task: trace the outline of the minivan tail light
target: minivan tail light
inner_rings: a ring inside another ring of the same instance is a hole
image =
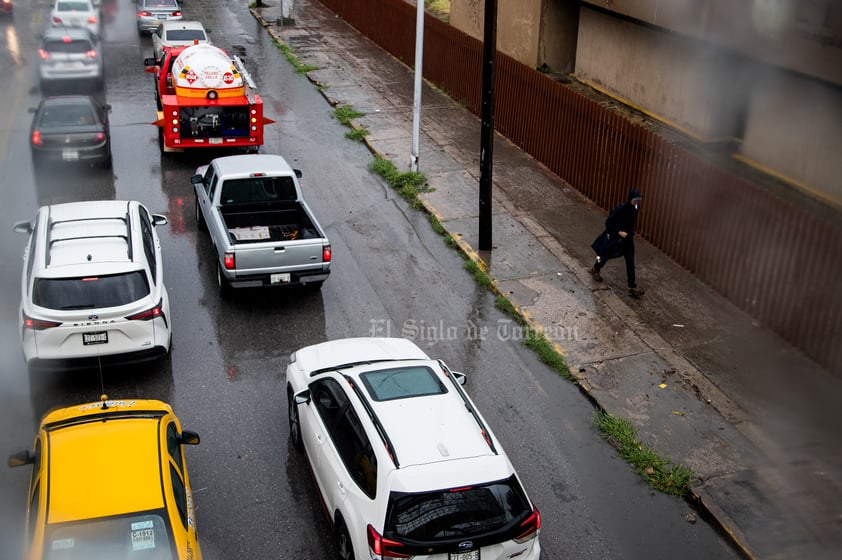
[[[332,250],[330,245],[324,245],[323,248],[323,262],[330,262],[332,258]]]
[[[371,551],[374,555],[380,558],[411,558],[412,555],[399,552],[393,549],[399,548],[404,546],[402,543],[384,538],[369,524],[367,528],[368,543]]]
[[[512,540],[520,544],[537,537],[540,530],[541,522],[540,513],[533,503],[533,511],[520,525],[522,532]]]
[[[224,267],[228,270],[234,270],[236,265],[235,260],[235,254],[227,252],[224,255]]]
[[[62,324],[59,322],[49,321],[45,320],[37,319],[30,317],[22,312],[23,328],[38,331],[56,327],[60,326]]]
[[[138,320],[145,321],[154,319],[163,316],[162,301],[158,301],[160,302],[155,306],[138,313],[126,317],[126,319],[131,320]]]

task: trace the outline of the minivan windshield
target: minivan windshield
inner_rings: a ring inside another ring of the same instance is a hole
[[[505,530],[531,512],[531,507],[517,480],[513,476],[507,480],[476,486],[440,490],[426,493],[409,493],[393,492],[390,497],[384,536],[423,542],[432,542],[445,539],[464,538]]]
[[[98,276],[67,278],[36,278],[33,288],[33,304],[39,306],[56,310],[95,309],[122,306],[139,300],[149,295],[150,289],[145,274],[141,271],[133,271],[127,273]]]

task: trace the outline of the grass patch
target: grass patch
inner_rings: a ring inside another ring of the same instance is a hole
[[[482,270],[476,262],[471,259],[467,258],[465,260],[464,267],[474,278],[480,285],[488,289],[491,289],[493,284],[490,276]]]
[[[359,129],[354,129],[346,133],[345,137],[351,140],[359,142],[363,142],[366,136],[370,134],[370,131],[361,128]]]
[[[365,113],[359,112],[350,105],[343,105],[335,107],[334,111],[334,117],[342,124],[346,126],[351,126],[351,120],[360,117],[365,116]]]
[[[603,438],[607,440],[632,467],[640,475],[655,489],[670,495],[685,497],[689,492],[690,484],[694,478],[692,471],[688,468],[678,465],[674,465],[671,461],[658,457],[654,451],[637,440],[637,430],[626,420],[615,417],[601,410],[596,416],[595,423]]]
[[[456,243],[455,239],[449,234],[439,220],[432,214],[428,214],[428,220],[430,223],[432,228],[435,232],[443,237],[446,244],[450,247],[455,247]]]
[[[281,51],[284,56],[293,67],[298,74],[305,74],[311,71],[317,70],[319,66],[305,64],[301,63],[288,45],[277,40],[273,38],[273,42],[277,48]]]
[[[419,172],[407,171],[399,171],[393,163],[389,160],[376,155],[370,165],[371,170],[379,175],[405,199],[408,201],[413,208],[421,208],[421,202],[417,195],[423,192],[430,192],[430,188],[426,186],[427,180],[425,176]]]

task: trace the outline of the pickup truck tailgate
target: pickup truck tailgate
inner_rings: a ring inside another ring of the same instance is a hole
[[[272,269],[272,272],[291,272],[310,269],[322,263],[323,243],[321,239],[311,240],[290,241],[282,244],[272,243],[253,243],[246,246],[236,246],[235,268],[238,275],[258,274]]]

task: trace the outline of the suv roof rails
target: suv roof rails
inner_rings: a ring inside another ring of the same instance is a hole
[[[352,378],[345,374],[341,374],[343,378],[347,381],[356,395],[362,403],[368,415],[375,427],[386,449],[396,468],[400,468],[400,463],[397,457],[395,448],[390,439],[385,429],[368,401],[361,390]]]
[[[119,238],[126,241],[127,247],[127,257],[129,261],[133,261],[133,248],[131,232],[131,214],[129,210],[130,202],[127,203],[125,216],[107,216],[83,218],[75,218],[53,221],[50,216],[52,209],[48,209],[46,241],[47,248],[45,258],[45,267],[50,267],[52,246],[58,242],[77,240],[91,239]],[[98,220],[122,220],[126,226],[126,233],[117,235],[85,235],[55,239],[51,239],[54,225],[78,222],[89,222]]]
[[[495,455],[499,454],[490,436],[490,432],[484,424],[474,408],[470,403],[464,391],[449,368],[444,363],[442,360],[437,360],[445,375],[451,382],[457,393],[461,398],[464,403],[466,408],[471,414],[479,426],[484,439],[491,450]]]

